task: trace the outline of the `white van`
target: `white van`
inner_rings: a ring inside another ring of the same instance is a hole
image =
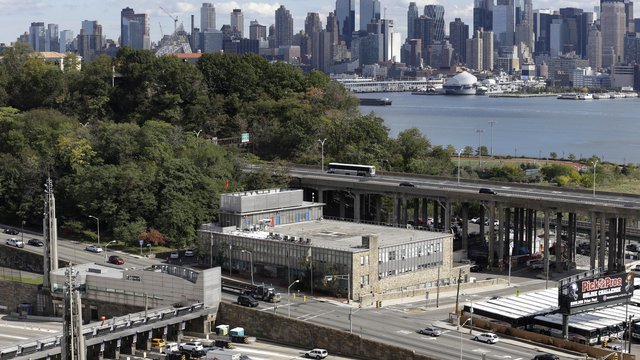
[[[206,355],[206,359],[209,360],[240,360],[242,356],[242,354],[240,353],[222,349],[212,349],[214,350],[209,350]]]
[[[22,240],[15,238],[9,238],[6,242],[6,244],[11,246],[20,247],[20,248],[24,247],[24,244]]]
[[[176,352],[179,351],[179,347],[178,343],[174,342],[167,342],[164,348],[164,352],[166,353],[170,353],[176,351]]]

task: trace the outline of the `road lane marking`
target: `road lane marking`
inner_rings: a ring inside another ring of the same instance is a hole
[[[30,338],[18,336],[7,335],[5,334],[0,334],[0,337],[7,338],[15,339],[20,340],[26,340]]]

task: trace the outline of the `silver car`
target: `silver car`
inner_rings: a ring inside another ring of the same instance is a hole
[[[439,329],[435,327],[431,326],[428,326],[424,328],[419,330],[418,329],[418,333],[435,337],[440,336],[442,333],[443,332]]]
[[[490,343],[493,344],[498,343],[499,339],[497,335],[493,333],[482,333],[475,336],[474,339],[476,341],[484,342],[488,344]]]

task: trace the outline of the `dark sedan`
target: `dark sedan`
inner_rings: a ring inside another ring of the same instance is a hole
[[[18,235],[19,233],[19,231],[17,229],[13,228],[5,228],[3,232],[6,234],[13,235]]]
[[[29,239],[27,243],[27,244],[31,246],[42,247],[44,246],[44,242],[42,240],[36,239]]]

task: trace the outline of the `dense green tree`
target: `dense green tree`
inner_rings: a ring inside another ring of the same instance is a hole
[[[66,105],[67,111],[73,114],[77,114],[82,123],[88,122],[94,124],[98,121],[104,120],[112,115],[109,104],[113,91],[112,82],[113,78],[112,63],[112,59],[105,55],[97,57],[94,61],[84,64],[82,71],[78,71],[72,64],[66,64],[64,76],[67,84],[69,95],[68,101]]]
[[[400,132],[396,141],[397,147],[402,159],[402,171],[406,172],[410,170],[410,164],[416,160],[422,160],[426,158],[430,149],[431,145],[429,141],[418,129],[414,127]]]
[[[38,108],[47,107],[56,109],[60,108],[64,100],[63,74],[61,70],[54,65],[35,58],[28,58],[24,63],[17,75],[14,75],[9,82],[9,101],[12,106],[22,110],[26,110]]]

